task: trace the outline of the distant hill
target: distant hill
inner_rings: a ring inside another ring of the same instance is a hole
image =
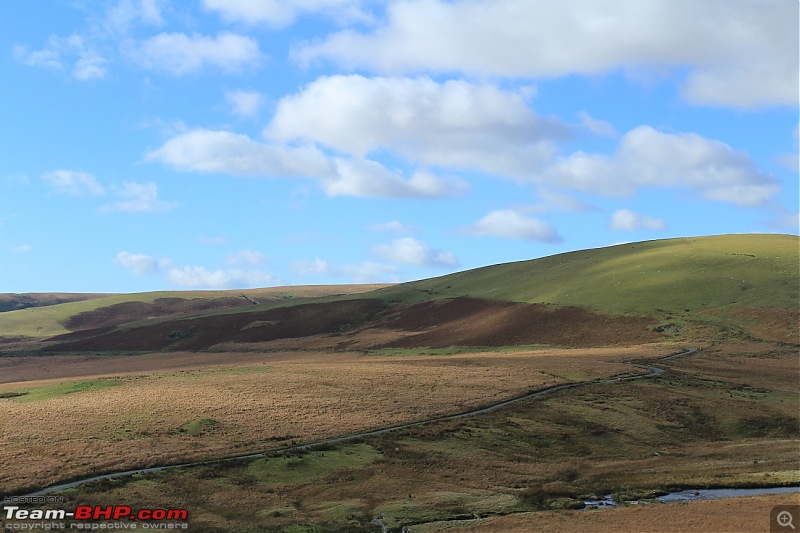
[[[237,290],[175,291],[161,291],[126,294],[21,294],[0,294],[0,312],[0,328],[0,338],[31,337],[44,337],[62,334],[72,331],[151,318],[198,314],[215,310],[234,309],[250,310],[254,305],[259,305],[300,301],[305,299],[362,293],[386,286],[386,284],[314,285]]]
[[[566,253],[538,259],[490,266],[429,279],[389,286],[336,286],[292,287],[230,291],[165,292],[122,295],[0,313],[0,338],[52,337],[40,345],[54,351],[120,351],[234,349],[238,346],[284,349],[291,338],[293,348],[313,347],[347,349],[528,345],[593,346],[651,342],[710,331],[796,343],[800,310],[800,238],[788,235],[750,234],[655,240]]]
[[[671,312],[729,307],[766,308],[797,308],[800,291],[800,239],[796,236],[772,234],[746,234],[655,240],[559,254],[539,259],[496,265],[390,287],[376,292],[382,298],[406,302],[462,296],[495,300],[577,306],[618,313],[652,313],[660,310]]]
[[[57,305],[63,303],[82,301],[104,297],[110,295],[98,294],[64,293],[8,293],[6,294],[0,294],[0,313],[24,309],[32,307],[39,307]]]

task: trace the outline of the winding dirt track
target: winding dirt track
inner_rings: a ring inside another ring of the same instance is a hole
[[[491,412],[511,404],[547,395],[563,390],[601,383],[609,383],[644,379],[658,376],[664,372],[663,368],[650,364],[628,360],[626,363],[648,371],[648,373],[616,376],[581,382],[564,383],[530,391],[518,396],[482,407],[455,414],[443,416],[387,427],[364,431],[347,435],[322,439],[307,443],[283,448],[272,451],[233,456],[217,459],[186,463],[167,465],[108,473],[48,487],[32,493],[13,497],[22,499],[42,496],[82,485],[89,482],[162,471],[164,470],[216,464],[238,460],[264,457],[309,449],[319,446],[346,442],[366,437],[407,429],[438,422],[450,421]],[[657,358],[657,362],[692,354],[697,349],[686,349],[680,352]],[[0,503],[8,502],[8,497]]]

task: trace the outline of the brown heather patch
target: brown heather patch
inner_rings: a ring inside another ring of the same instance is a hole
[[[717,309],[706,311],[710,315],[720,317],[739,325],[746,331],[755,337],[772,341],[795,343],[800,342],[800,308],[756,308],[734,307],[732,308]]]
[[[628,372],[632,369],[621,360],[646,353],[653,355],[667,353],[667,349],[651,346],[638,349],[551,350],[514,353],[485,353],[445,356],[378,357],[355,354],[258,354],[213,354],[226,365],[192,369],[197,362],[186,354],[180,356],[185,368],[153,373],[136,367],[137,358],[120,358],[116,369],[111,358],[99,358],[98,373],[117,376],[122,385],[107,389],[86,391],[37,402],[21,403],[9,398],[0,400],[0,493],[10,493],[90,474],[273,449],[293,441],[305,441],[461,411],[555,383]],[[184,425],[202,419],[210,419],[219,423],[193,435],[180,431]],[[71,359],[40,358],[42,364],[54,364],[61,374],[70,374]],[[0,393],[63,380],[0,384]],[[75,360],[75,374],[84,376],[88,359]],[[208,354],[195,354],[199,361],[207,361]],[[22,364],[32,365],[31,359],[22,358]],[[4,361],[13,368],[13,357]],[[157,354],[166,361],[171,354]],[[145,367],[154,356],[145,358]]]

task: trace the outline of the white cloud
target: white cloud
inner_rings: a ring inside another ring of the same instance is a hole
[[[119,201],[110,203],[100,208],[101,212],[113,212],[118,211],[132,213],[157,212],[165,212],[170,210],[176,206],[175,202],[169,202],[158,199],[158,189],[156,184],[152,182],[143,183],[129,182],[125,182],[122,187],[115,190],[115,195],[123,199]]]
[[[148,154],[146,159],[164,162],[181,170],[283,178],[311,178],[317,180],[325,192],[330,196],[345,195],[368,197],[442,197],[460,193],[466,188],[465,183],[457,179],[437,177],[429,173],[419,172],[407,178],[400,173],[388,169],[376,161],[329,157],[314,146],[288,146],[268,144],[255,141],[246,136],[223,131],[193,130],[170,139],[164,145]]]
[[[526,0],[460,1],[430,0],[409,0],[388,5],[384,22],[364,33],[346,29],[320,42],[302,44],[293,53],[300,62],[329,58],[348,68],[365,67],[380,72],[460,72],[479,77],[559,77],[574,74],[588,75],[622,69],[663,68],[688,69],[683,91],[685,98],[692,103],[744,107],[775,104],[797,106],[798,60],[797,31],[798,3],[788,1],[754,2],[747,0],[714,1],[634,0],[565,0],[543,3]]]
[[[207,66],[215,67],[227,72],[237,72],[258,66],[262,58],[257,41],[252,38],[228,32],[222,32],[213,37],[195,34],[190,36],[182,33],[162,33],[145,40],[133,52],[135,59],[145,68],[161,70],[174,75],[182,75],[196,72]]]
[[[593,118],[587,113],[582,111],[577,114],[586,129],[593,134],[602,137],[607,137],[612,138],[618,136],[617,132],[611,123],[603,120]]]
[[[12,251],[16,253],[28,253],[32,251],[33,247],[29,244],[20,244],[22,245],[17,245],[12,247]]]
[[[236,90],[238,91],[230,91],[226,93],[226,101],[235,115],[246,118],[255,116],[264,104],[264,98],[262,94],[256,91]]]
[[[218,12],[223,19],[230,22],[239,22],[252,25],[263,24],[275,27],[282,27],[290,25],[300,14],[321,11],[327,11],[350,20],[363,20],[369,18],[358,7],[360,2],[356,0],[294,0],[290,1],[282,0],[202,0],[203,7],[208,10]]]
[[[75,171],[59,169],[54,171],[45,173],[41,177],[45,182],[49,183],[55,192],[77,196],[82,195],[88,195],[97,196],[105,193],[104,187],[97,181],[93,175],[82,171]]]
[[[270,274],[264,271],[233,269],[227,270],[223,269],[209,270],[200,266],[182,266],[170,269],[166,274],[168,282],[183,288],[202,289],[226,289],[259,287],[273,285],[279,281]]]
[[[76,62],[73,72],[74,78],[81,80],[86,80],[95,78],[100,79],[104,78],[107,72],[106,65],[108,61],[96,52],[86,53],[81,55]]]
[[[372,248],[372,253],[381,258],[392,263],[409,264],[417,266],[455,266],[459,263],[453,253],[440,250],[433,249],[424,242],[410,237],[405,237],[392,241],[391,243],[378,245]]]
[[[561,242],[562,239],[554,228],[550,225],[537,219],[525,216],[513,210],[497,210],[491,212],[466,229],[466,233],[476,236],[490,236],[524,240],[534,240],[551,243]]]
[[[137,275],[150,275],[159,274],[166,278],[168,283],[182,288],[205,289],[221,289],[244,288],[272,285],[279,283],[278,279],[266,272],[260,270],[235,268],[209,270],[202,266],[188,265],[181,265],[175,266],[170,259],[157,259],[151,256],[143,254],[135,254],[124,251],[116,254],[114,261]],[[256,265],[261,262],[258,253],[251,250],[244,250],[239,253],[229,257],[237,260],[238,264]]]
[[[321,184],[328,196],[346,196],[400,198],[413,198],[417,197],[440,198],[460,194],[468,188],[466,182],[454,177],[440,177],[424,171],[417,172],[406,178],[401,172],[389,170],[378,162],[369,160],[334,158],[335,171],[332,175],[322,178]]]
[[[541,202],[532,207],[529,211],[542,213],[557,210],[571,212],[585,212],[597,210],[596,207],[570,195],[562,194],[547,190],[542,190],[538,192]]]
[[[336,75],[317,79],[298,94],[285,97],[279,102],[273,119],[264,132],[266,137],[284,142],[296,140],[311,141],[360,157],[386,148],[414,163],[442,167],[478,169],[491,173],[525,179],[551,157],[555,150],[554,140],[570,137],[571,129],[556,119],[539,117],[529,107],[522,92],[507,91],[488,84],[475,85],[462,80],[451,80],[441,83],[425,78],[367,78],[356,75],[346,76]]]
[[[43,50],[28,51],[28,47],[23,45],[15,45],[12,49],[13,54],[16,59],[27,66],[34,66],[58,70],[62,70],[63,66],[61,58],[60,47],[56,36],[51,36],[48,40],[48,44]]]
[[[154,274],[158,272],[163,263],[153,257],[142,254],[135,254],[123,251],[116,254],[115,258],[115,262],[132,271],[138,275]]]
[[[665,229],[666,225],[662,219],[653,218],[648,216],[637,213],[627,209],[619,209],[612,214],[611,218],[610,227],[615,230],[628,230],[647,229],[657,231]]]
[[[109,31],[118,35],[123,35],[127,34],[132,24],[139,23],[151,26],[160,26],[164,24],[163,11],[163,5],[166,0],[120,0],[117,4],[113,5],[107,12],[104,22],[104,27]]]
[[[306,277],[324,275],[330,273],[331,269],[330,264],[326,261],[317,257],[312,260],[297,260],[292,263],[292,270],[295,275],[302,277]]]
[[[400,234],[408,234],[417,232],[419,228],[399,222],[400,221],[394,221],[372,225],[367,228],[371,231],[386,232]]]
[[[356,264],[334,264],[317,257],[312,260],[297,260],[292,263],[292,271],[297,277],[304,278],[322,276],[329,276],[344,277],[355,283],[363,283],[386,282],[388,274],[394,274],[397,270],[396,266],[368,261]]]
[[[398,281],[392,276],[387,275],[397,273],[397,268],[394,266],[370,261],[366,261],[358,264],[346,265],[341,265],[333,267],[333,273],[337,275],[345,276],[357,283],[369,283],[393,281]]]
[[[227,263],[236,266],[240,266],[244,265],[255,266],[264,263],[266,260],[266,256],[260,252],[250,249],[244,249],[228,255],[226,259]]]
[[[73,34],[67,37],[52,35],[48,38],[45,48],[29,52],[27,46],[19,45],[14,46],[12,50],[16,59],[26,65],[46,68],[63,71],[65,62],[74,60],[74,66],[72,70],[72,76],[79,80],[100,79],[106,77],[108,60],[99,53],[94,46],[86,43],[86,39],[82,35]]]
[[[309,175],[324,176],[332,172],[332,162],[318,149],[311,147],[288,147],[271,145],[257,142],[247,136],[224,131],[217,131],[198,129],[177,135],[160,147],[147,155],[148,160],[158,160],[184,171],[217,172],[239,175],[253,175],[282,177],[292,177]]]
[[[670,134],[660,132],[648,126],[639,126],[624,135],[616,152],[611,155],[594,155],[578,152],[562,158],[549,167],[538,179],[560,187],[607,195],[631,195],[638,187],[685,187],[699,191],[707,199],[730,202],[742,206],[765,205],[779,190],[778,181],[773,177],[759,171],[752,159],[745,153],[735,151],[725,143],[690,133]]]

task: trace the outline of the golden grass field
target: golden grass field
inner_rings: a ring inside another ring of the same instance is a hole
[[[138,356],[105,356],[7,357],[0,359],[5,383],[0,384],[0,395],[29,391],[27,395],[0,399],[0,493],[12,493],[86,475],[274,449],[280,446],[462,411],[556,383],[591,379],[635,370],[622,362],[626,358],[669,353],[669,347],[644,346],[614,349],[552,350],[424,356],[379,356],[354,353],[163,353]],[[66,394],[49,392],[55,385],[75,382],[91,384],[86,390]]]
[[[392,527],[411,523],[411,531],[767,531],[770,507],[782,503],[800,503],[797,494],[685,504],[655,504],[596,511],[551,510],[583,494],[642,493],[662,488],[797,484],[800,480],[797,425],[798,355],[793,346],[743,341],[708,347],[693,355],[658,363],[667,370],[657,378],[628,382],[603,382],[519,403],[486,415],[431,424],[300,454],[173,470],[92,484],[63,493],[74,503],[104,505],[120,503],[141,507],[189,507],[192,531],[376,531],[371,518],[379,516]],[[190,353],[86,358],[21,358],[6,367],[37,378],[58,371],[60,379],[0,384],[0,395],[29,388],[28,396],[0,399],[3,492],[93,473],[278,448],[287,444],[451,413],[550,384],[631,372],[627,359],[677,352],[674,346],[650,345],[608,349],[558,349],[430,355],[298,352],[264,353]],[[52,382],[69,382],[70,371],[83,383],[113,379],[117,385],[35,400]],[[90,361],[99,373],[88,377]]]

